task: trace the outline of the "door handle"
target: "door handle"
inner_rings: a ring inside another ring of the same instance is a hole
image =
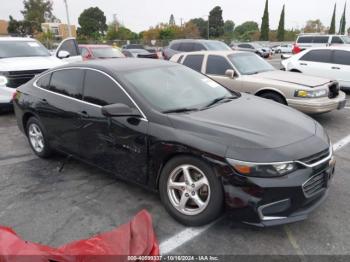
[[[338,67],[333,67],[330,69],[339,70],[342,68]]]
[[[81,116],[85,118],[89,117],[88,113],[85,111],[81,111]]]
[[[300,65],[305,66],[309,65],[306,63],[300,63]]]
[[[47,103],[47,99],[44,98],[40,100],[43,101],[41,102]]]

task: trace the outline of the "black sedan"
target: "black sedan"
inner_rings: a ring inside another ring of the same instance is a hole
[[[95,61],[69,65],[47,71],[19,88],[14,100],[14,106],[19,128],[25,133],[35,154],[44,158],[49,157],[53,151],[59,151],[114,174],[120,178],[136,183],[159,193],[163,204],[170,214],[183,224],[196,226],[205,224],[217,218],[225,207],[246,223],[263,226],[276,225],[305,219],[309,213],[325,199],[334,170],[335,163],[329,138],[322,127],[315,121],[303,114],[277,103],[245,94],[233,93],[216,82],[184,66],[164,61],[145,59],[119,59]]]

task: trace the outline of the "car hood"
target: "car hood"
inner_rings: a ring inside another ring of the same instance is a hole
[[[226,103],[221,104],[206,110],[186,114],[168,115],[175,128],[182,129],[183,134],[189,132],[197,138],[199,137],[214,144],[218,143],[227,147],[226,157],[247,161],[281,161],[290,160],[295,158],[300,159],[304,154],[309,157],[311,149],[313,154],[320,151],[328,146],[328,139],[323,130],[313,119],[293,109],[275,102],[242,93],[242,97]],[[301,144],[307,145],[315,136],[319,136],[317,149],[313,147],[305,148]],[[299,144],[299,149],[285,150],[285,149]]]
[[[54,56],[49,56],[45,57],[22,57],[6,58],[0,59],[0,71],[15,71],[30,70],[49,69],[66,64],[66,62],[57,58]]]
[[[274,71],[270,71],[261,73],[254,75],[252,75],[253,78],[266,79],[264,80],[280,81],[286,83],[294,84],[304,86],[310,87],[311,88],[320,86],[325,85],[331,82],[333,82],[332,81],[326,78],[315,77],[302,74],[293,72],[289,72],[278,70],[272,70]]]

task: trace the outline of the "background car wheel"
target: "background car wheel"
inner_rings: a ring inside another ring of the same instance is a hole
[[[214,220],[221,214],[224,201],[222,184],[216,176],[212,168],[203,161],[193,157],[187,156],[177,157],[169,161],[165,166],[162,171],[159,184],[160,195],[162,202],[169,213],[177,220],[183,224],[190,226],[199,226],[207,224]]]
[[[287,105],[286,104],[286,102],[284,98],[279,94],[271,92],[265,92],[267,93],[263,93],[259,95],[259,96],[263,98],[272,100],[281,104]]]
[[[26,127],[26,131],[29,143],[31,147],[35,154],[42,158],[46,158],[50,156],[52,152],[48,143],[46,137],[44,130],[40,122],[37,118],[33,117],[31,117],[28,121]]]

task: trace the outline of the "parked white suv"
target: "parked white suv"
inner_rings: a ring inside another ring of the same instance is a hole
[[[11,37],[0,37],[0,110],[10,108],[12,107],[12,98],[16,88],[30,80],[36,75],[41,73],[46,70],[66,63],[73,62],[82,61],[76,41],[74,38],[68,38],[62,41],[53,56],[41,43],[34,39],[29,38]]]
[[[292,56],[288,59],[282,61],[282,64],[286,71],[290,71],[294,72],[303,73],[310,75],[323,77],[327,77],[338,81],[342,90],[346,91],[350,91],[350,47],[340,46],[334,47],[324,47],[307,49],[300,53]]]
[[[303,35],[299,35],[293,48],[293,53],[297,53],[306,49],[316,47],[324,47],[342,45],[349,45],[350,47],[350,37],[345,35],[331,35],[309,34],[301,34]]]

